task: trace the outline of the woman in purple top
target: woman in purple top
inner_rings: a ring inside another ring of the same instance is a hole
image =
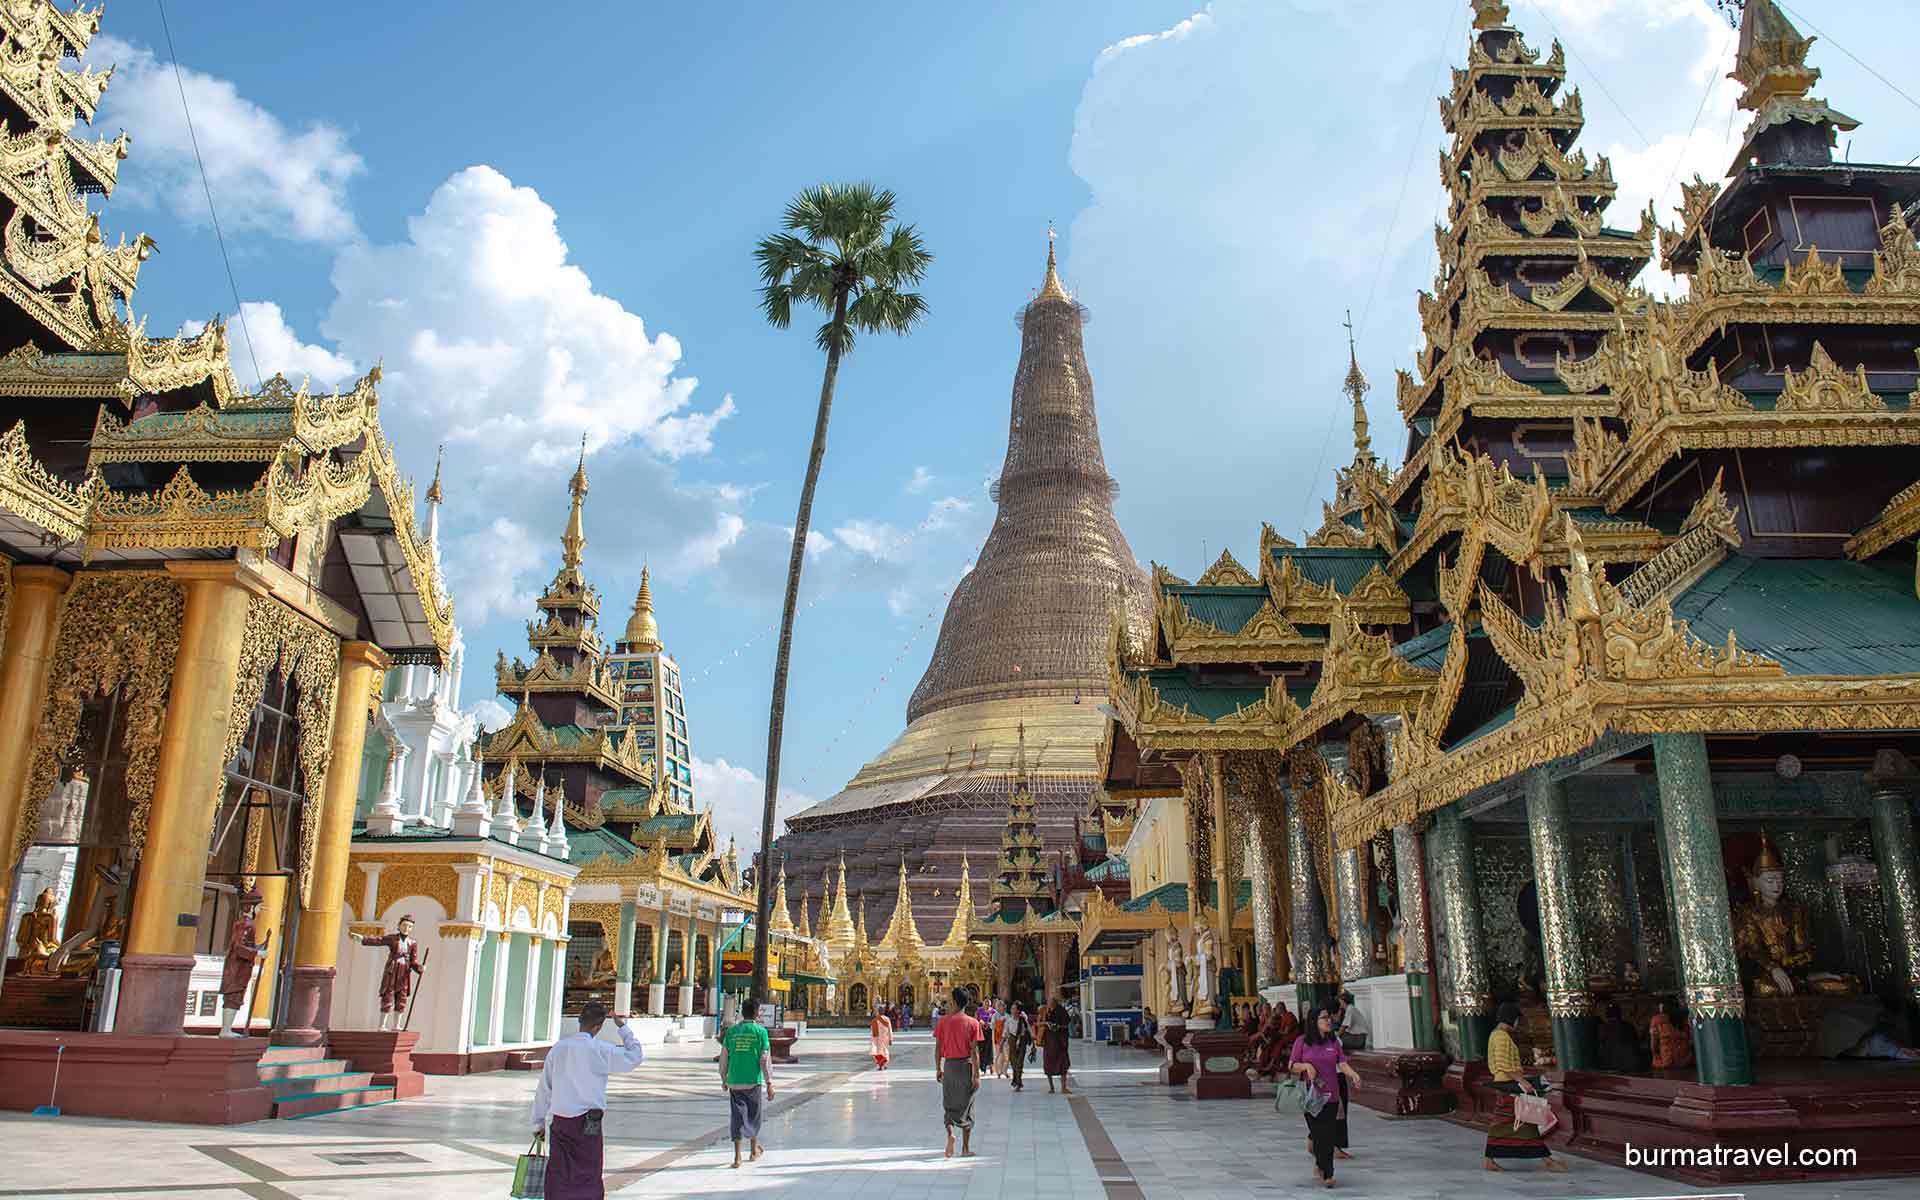
[[[1310,1146],[1316,1162],[1316,1176],[1324,1186],[1332,1186],[1334,1156],[1338,1143],[1338,1125],[1341,1114],[1340,1090],[1336,1082],[1341,1075],[1357,1085],[1361,1080],[1348,1061],[1335,1029],[1336,1019],[1332,1006],[1322,1006],[1315,1011],[1304,1032],[1295,1042],[1289,1061],[1289,1071],[1304,1078],[1326,1102],[1318,1114],[1306,1115]]]

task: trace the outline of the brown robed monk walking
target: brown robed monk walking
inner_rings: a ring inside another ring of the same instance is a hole
[[[418,943],[412,936],[415,923],[411,915],[404,915],[399,919],[397,932],[381,936],[359,936],[361,945],[386,947],[388,958],[382,972],[379,988],[383,1030],[400,1030],[415,977],[423,972],[423,961]]]
[[[246,1037],[247,1033],[234,1031],[233,1026],[252,980],[255,962],[266,950],[272,934],[270,930],[265,940],[255,943],[255,921],[265,898],[256,890],[251,890],[239,899],[240,914],[231,927],[229,943],[223,964],[221,985],[222,1011],[221,1037],[231,1038]]]

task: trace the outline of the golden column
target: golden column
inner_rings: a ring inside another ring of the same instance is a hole
[[[1215,752],[1207,755],[1207,768],[1210,780],[1210,802],[1213,833],[1210,845],[1215,892],[1214,920],[1217,955],[1216,966],[1227,961],[1231,953],[1230,933],[1232,909],[1235,891],[1234,882],[1229,876],[1229,837],[1228,812],[1223,754]],[[1224,1003],[1226,997],[1218,997]]]
[[[170,686],[138,884],[133,896],[116,1032],[177,1036],[181,1030],[206,876],[208,846],[221,789],[224,750],[250,598],[266,591],[259,578],[236,562],[168,562],[167,569],[185,588],[185,606],[180,640]],[[226,931],[212,931],[215,944],[224,945]]]
[[[392,660],[375,644],[355,641],[342,644],[328,769],[325,780],[311,877],[300,917],[286,1027],[273,1033],[276,1044],[315,1045],[323,1043],[329,1027],[332,983],[335,977],[345,890],[363,752],[373,686]]]
[[[287,876],[276,873],[284,869],[273,827],[262,812],[248,813],[249,820],[263,823],[254,852],[245,866],[254,873],[254,887],[263,897],[262,907],[256,921],[256,929],[277,930],[282,928],[293,881]],[[255,986],[248,1022],[254,1019],[272,1022],[278,972],[273,969],[273,963],[279,961],[281,946],[271,945]]]
[[[7,886],[16,865],[16,843],[33,746],[34,725],[44,704],[50,654],[57,626],[60,600],[72,577],[58,568],[15,564],[11,569],[11,597],[8,605],[4,641],[0,646],[0,855],[6,869],[0,872],[0,887]]]

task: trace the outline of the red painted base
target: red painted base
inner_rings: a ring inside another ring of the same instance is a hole
[[[1757,1062],[1755,1083],[1740,1087],[1699,1085],[1690,1070],[1635,1076],[1549,1070],[1550,1102],[1560,1123],[1548,1139],[1554,1146],[1616,1165],[1625,1165],[1625,1149],[1684,1149],[1783,1153],[1785,1162],[1695,1163],[1659,1168],[1636,1162],[1635,1168],[1668,1178],[1709,1185],[1920,1174],[1920,1141],[1912,1132],[1920,1123],[1920,1068],[1896,1063],[1777,1060]],[[1453,1065],[1446,1073],[1445,1089],[1458,1103],[1453,1119],[1482,1129],[1493,1122],[1498,1094],[1489,1087],[1484,1061]],[[1828,1152],[1839,1149],[1853,1152],[1853,1163],[1810,1166],[1797,1162],[1800,1151]],[[1367,1086],[1353,1096],[1354,1101],[1384,1110],[1380,1090]]]
[[[1349,1058],[1361,1078],[1361,1085],[1352,1091],[1351,1102],[1398,1116],[1444,1116],[1452,1113],[1456,1105],[1455,1095],[1447,1090],[1444,1081],[1451,1059],[1443,1052],[1421,1051],[1368,1050],[1351,1052]]]
[[[792,1027],[780,1027],[770,1033],[770,1057],[773,1062],[783,1064],[792,1064],[798,1061],[792,1054],[792,1048],[798,1039],[797,1030]]]
[[[410,1058],[415,1069],[427,1075],[463,1075],[484,1073],[506,1069],[512,1050],[461,1053],[414,1053]]]
[[[1194,1073],[1193,1051],[1186,1045],[1187,1031],[1185,1024],[1167,1024],[1162,1026],[1162,1039],[1165,1049],[1164,1057],[1158,1073],[1160,1082],[1168,1086],[1185,1086]]]
[[[0,1031],[0,1108],[28,1110],[51,1101],[66,1113],[141,1120],[213,1124],[236,1124],[265,1119],[272,1109],[272,1096],[260,1081],[258,1063],[267,1046],[265,1039],[9,1031]],[[57,1048],[62,1045],[57,1096],[52,1094]]]
[[[347,1060],[353,1070],[371,1073],[373,1085],[393,1088],[395,1098],[404,1099],[424,1094],[426,1090],[424,1075],[411,1063],[411,1053],[421,1035],[408,1031],[362,1031],[334,1030],[328,1034],[329,1054]]]
[[[1251,1082],[1247,1074],[1247,1053],[1250,1039],[1237,1031],[1196,1033],[1187,1038],[1195,1059],[1196,1072],[1188,1083],[1194,1099],[1250,1099],[1252,1095]]]

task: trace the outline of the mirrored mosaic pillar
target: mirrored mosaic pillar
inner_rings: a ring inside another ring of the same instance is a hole
[[[1670,905],[1679,939],[1678,955],[1683,965],[1685,1002],[1691,1016],[1699,1082],[1716,1085],[1751,1084],[1752,1072],[1745,1025],[1744,998],[1736,957],[1706,745],[1702,734],[1655,734],[1653,746],[1670,880]]]
[[[1437,811],[1430,839],[1433,850],[1431,865],[1444,907],[1447,947],[1452,969],[1452,995],[1446,998],[1454,1013],[1459,1032],[1460,1056],[1463,1061],[1484,1061],[1487,1042],[1494,1027],[1493,1012],[1494,1004],[1480,922],[1480,906],[1473,855],[1471,825],[1459,815],[1457,806]]]
[[[633,958],[635,943],[637,915],[636,897],[623,892],[619,906],[619,924],[617,932],[615,997],[615,1013],[625,1014],[632,1012]]]
[[[1415,1047],[1424,1050],[1442,1049],[1442,1041],[1435,1023],[1430,991],[1436,985],[1428,952],[1431,933],[1427,907],[1424,853],[1421,837],[1411,823],[1398,826],[1393,830],[1395,866],[1405,972],[1407,976]]]
[[[1251,901],[1254,935],[1255,969],[1254,988],[1258,989],[1276,985],[1280,982],[1279,947],[1275,893],[1276,882],[1265,822],[1257,812],[1247,829],[1245,853],[1251,885]]]
[[[1917,859],[1911,800],[1915,785],[1920,782],[1911,763],[1898,752],[1881,751],[1867,777],[1870,792],[1872,836],[1886,912],[1889,940],[1897,946],[1895,968],[1904,972],[1898,981],[1909,1005],[1920,1005],[1920,864]]]
[[[1565,1070],[1593,1070],[1597,1059],[1597,1026],[1587,980],[1572,860],[1569,812],[1564,782],[1536,768],[1526,779],[1527,815],[1532,858],[1537,889],[1547,993],[1556,1059]]]
[[[1324,895],[1313,867],[1315,855],[1303,796],[1290,786],[1285,789],[1288,843],[1287,870],[1292,912],[1290,935],[1293,973],[1298,1007],[1308,1013],[1316,1006],[1336,998],[1338,988],[1330,952]]]
[[[1337,946],[1341,979],[1348,982],[1370,974],[1372,965],[1371,946],[1372,930],[1365,918],[1368,910],[1364,866],[1359,849],[1336,850],[1334,857],[1335,886],[1339,935]]]

